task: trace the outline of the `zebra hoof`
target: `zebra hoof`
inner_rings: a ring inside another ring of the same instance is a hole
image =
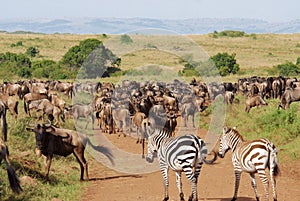
[[[162,200],[164,201],[168,201],[169,199],[169,197],[166,197]]]
[[[230,201],[234,201],[238,198],[232,198],[232,200]]]
[[[182,193],[180,193],[180,201],[184,201],[184,194]]]

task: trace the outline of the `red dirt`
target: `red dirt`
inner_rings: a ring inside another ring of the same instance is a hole
[[[164,190],[162,176],[159,171],[147,174],[128,174],[120,173],[108,168],[93,159],[89,164],[90,183],[86,189],[81,200],[86,201],[125,201],[140,200],[145,201],[162,200],[164,195]],[[231,160],[231,154],[229,151],[224,159],[218,159],[214,165],[204,165],[201,171],[198,181],[198,200],[221,201],[228,201],[232,198],[234,187],[234,175]],[[279,201],[296,201],[300,200],[300,175],[299,170],[300,166],[300,162],[294,162],[291,164],[280,164],[281,174],[277,179],[277,195]],[[118,147],[134,153],[139,153],[142,146],[135,143],[136,139],[129,137],[125,137],[114,134],[107,137]],[[245,201],[255,201],[255,196],[251,184],[250,177],[247,173],[243,173],[241,179],[238,197],[238,200]],[[175,173],[169,170],[169,193],[170,201],[175,201],[179,200],[179,194],[176,185]],[[182,178],[183,190],[186,201],[190,193],[190,186],[183,173]],[[262,185],[257,175],[256,179],[259,193],[261,200],[263,200],[264,192]],[[270,186],[270,200],[273,200]],[[199,135],[202,136],[205,131],[200,131]]]

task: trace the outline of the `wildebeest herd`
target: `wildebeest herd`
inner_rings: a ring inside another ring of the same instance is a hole
[[[137,136],[137,143],[142,143],[142,157],[144,157],[144,142],[154,134],[167,132],[164,138],[170,139],[163,143],[164,139],[152,143],[151,151],[159,151],[158,144],[162,142],[162,146],[169,146],[168,142],[172,143],[180,120],[180,126],[186,127],[190,116],[192,120],[192,127],[196,127],[194,119],[197,112],[202,112],[218,97],[223,97],[225,104],[234,104],[234,97],[240,92],[246,99],[245,111],[249,113],[252,106],[267,105],[266,99],[280,99],[279,108],[288,109],[291,102],[300,100],[300,85],[296,78],[272,77],[267,78],[254,76],[249,78],[241,78],[237,82],[207,83],[194,79],[189,83],[175,79],[171,82],[155,81],[151,80],[141,82],[129,80],[124,80],[117,84],[106,82],[92,82],[88,81],[82,82],[43,81],[31,80],[19,81],[15,83],[6,82],[0,85],[0,113],[2,125],[3,140],[1,140],[1,158],[7,159],[7,168],[11,187],[14,192],[20,192],[21,188],[16,175],[8,159],[8,149],[5,142],[8,140],[7,131],[6,109],[17,119],[19,102],[23,100],[25,115],[32,118],[36,117],[39,122],[33,125],[27,123],[27,130],[36,133],[36,154],[45,156],[46,178],[48,176],[52,158],[54,154],[64,156],[74,154],[81,168],[80,180],[84,180],[84,172],[88,181],[87,163],[84,157],[84,151],[87,143],[96,149],[100,147],[92,145],[87,136],[80,132],[64,128],[65,119],[74,118],[76,123],[81,118],[85,118],[85,130],[91,125],[91,129],[94,130],[95,123],[102,133]],[[197,155],[190,160],[185,162],[186,155],[182,152],[180,157],[169,163],[178,166],[173,170],[180,171],[192,170],[189,176],[191,181],[197,183],[197,178],[200,171],[195,165],[204,163],[207,152],[199,154],[195,150],[199,150],[206,144],[200,145],[196,138],[190,137],[193,142],[193,151],[185,153]],[[261,173],[254,164],[246,170],[241,166],[235,167],[237,172],[243,171],[248,171],[251,175],[256,172],[262,175],[265,168],[272,167],[275,174],[271,173],[272,183],[278,169],[275,145],[269,145],[265,148],[271,152],[274,161],[263,161],[260,167]],[[90,103],[80,103],[66,104],[80,94],[85,94],[92,97]],[[195,188],[189,200],[197,200]],[[223,129],[223,134],[226,134],[233,129]],[[165,153],[161,153],[159,160],[164,160]],[[273,189],[273,196],[276,201],[275,183]],[[262,156],[266,157],[263,152],[253,149]],[[183,201],[183,195],[181,191],[179,196]],[[178,164],[186,164],[184,169]],[[233,200],[238,196],[235,192]],[[164,200],[168,200],[167,193]],[[173,149],[164,147],[165,150]],[[224,145],[227,141],[221,141]],[[237,182],[239,179],[236,172]],[[220,147],[220,154],[223,147]],[[168,164],[168,160],[163,164]]]

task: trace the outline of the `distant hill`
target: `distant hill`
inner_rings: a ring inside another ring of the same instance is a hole
[[[225,19],[209,18],[174,20],[139,18],[80,18],[76,19],[22,19],[0,20],[0,30],[10,32],[33,32],[50,34],[51,33],[61,33],[84,34],[120,34],[133,31],[134,30],[149,28],[156,28],[163,29],[179,33],[180,34],[203,34],[212,33],[213,31],[232,30],[239,30],[248,33],[300,33],[300,19],[286,22],[276,23],[270,23],[270,22],[258,19],[231,18]]]

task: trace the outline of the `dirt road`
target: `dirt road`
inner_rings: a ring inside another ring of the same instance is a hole
[[[148,201],[158,201],[163,199],[164,191],[162,176],[159,171],[147,174],[128,174],[120,173],[109,168],[94,160],[89,163],[90,184],[88,185],[82,198],[83,201],[131,201],[135,200]],[[229,151],[225,158],[217,160],[213,166],[204,165],[200,174],[198,182],[198,200],[221,201],[228,201],[232,198],[234,186],[234,175],[231,160],[231,154]],[[300,201],[300,175],[299,171],[300,167],[300,162],[294,162],[290,164],[281,164],[281,175],[277,179],[277,192],[279,201]],[[120,136],[116,135],[106,135],[112,143],[120,148],[133,153],[140,153],[141,145],[137,144],[135,138]],[[255,196],[250,181],[250,176],[244,173],[242,176],[239,191],[238,200],[245,201],[255,201]],[[171,201],[175,201],[179,200],[179,196],[175,180],[176,180],[174,172],[169,171],[169,192]],[[190,186],[183,173],[183,189],[185,196],[186,201],[191,191]],[[260,197],[263,198],[264,191],[258,176],[256,179]],[[203,135],[204,131],[199,134]],[[271,201],[272,196],[269,197]]]

